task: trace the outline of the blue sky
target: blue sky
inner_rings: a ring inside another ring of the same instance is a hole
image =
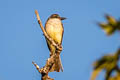
[[[63,21],[64,28],[63,47],[64,48],[61,54],[62,62],[64,68],[64,72],[56,73],[57,72],[50,73],[50,76],[56,80],[89,80],[92,70],[92,64],[94,61],[102,56],[107,53],[111,53],[116,51],[120,45],[120,33],[116,33],[113,35],[109,37],[107,37],[103,31],[96,24],[97,20],[98,21],[102,22],[107,20],[104,19],[104,13],[108,13],[118,19],[120,16],[120,7],[119,5],[120,1],[118,0],[64,0],[4,0],[0,1],[0,11],[1,9],[0,16],[0,62],[0,80],[40,80],[41,76],[37,71],[34,66],[33,67],[32,61],[34,61],[41,67],[45,65],[46,60],[49,56],[49,52],[46,43],[45,39],[41,30],[37,22],[34,12],[37,9],[41,18],[43,25],[44,25],[47,19],[51,14],[55,13],[59,14],[59,15],[67,18],[67,19]],[[99,75],[98,80],[103,80],[103,73]]]

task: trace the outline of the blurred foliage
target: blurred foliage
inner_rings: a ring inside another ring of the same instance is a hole
[[[110,79],[108,80],[120,80],[120,71],[118,72],[117,72],[116,76],[108,78]]]
[[[106,23],[98,23],[101,28],[105,31],[108,36],[113,34],[114,32],[119,30],[120,32],[120,20],[117,20],[113,17],[107,14],[106,13],[105,17],[107,21]]]
[[[113,54],[109,54],[102,57],[94,62],[93,66],[94,68],[91,76],[91,80],[96,80],[96,78],[101,71],[104,70],[105,72],[105,80],[120,80],[120,69],[118,65],[119,58],[120,54],[120,49],[119,47],[118,51],[117,51]],[[107,21],[106,23],[98,23],[101,28],[105,31],[108,36],[113,34],[114,32],[119,31],[120,31],[120,20],[117,20],[113,17],[107,14],[106,13],[105,17]],[[114,70],[116,74],[114,75],[116,76],[113,76],[111,75]]]
[[[110,76],[109,80],[120,80],[120,72],[119,72],[115,75],[117,76],[111,77]]]
[[[94,69],[91,77],[91,80],[95,80],[99,73],[100,72],[103,70],[105,70],[106,74],[105,76],[105,80],[109,80],[114,80],[115,77],[113,77],[113,79],[112,78],[111,76],[111,79],[109,79],[111,75],[112,72],[115,71],[119,71],[118,64],[119,57],[120,53],[120,48],[116,53],[109,55],[111,54],[107,55],[104,56],[98,60],[94,62],[93,67],[94,65]],[[119,79],[120,80],[120,76]],[[119,73],[119,75],[120,75],[120,74]],[[116,77],[117,77],[117,76],[116,75]],[[116,80],[116,79],[115,78],[115,80]]]

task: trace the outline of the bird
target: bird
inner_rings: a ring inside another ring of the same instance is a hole
[[[61,17],[57,14],[52,14],[47,20],[45,24],[45,30],[49,37],[56,43],[60,45],[62,44],[62,42],[64,30],[62,22],[62,20],[63,20],[67,19],[65,17]],[[63,66],[62,66],[60,54],[56,57],[56,58],[55,62],[52,67],[50,71],[50,72],[57,71],[55,72],[60,72],[60,69],[63,73]],[[50,52],[50,56],[53,56],[51,55],[55,54],[56,50],[55,46],[52,45],[49,40],[46,39],[47,44]]]

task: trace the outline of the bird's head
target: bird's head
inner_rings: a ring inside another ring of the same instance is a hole
[[[52,18],[57,18],[61,20],[65,20],[66,18],[65,17],[61,17],[57,14],[53,14],[49,17]]]

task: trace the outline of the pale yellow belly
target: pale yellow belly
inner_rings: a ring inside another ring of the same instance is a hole
[[[63,28],[61,23],[55,24],[49,23],[51,24],[47,24],[45,28],[45,29],[47,33],[53,40],[59,44],[61,44],[63,32]]]
[[[54,19],[53,21],[50,21],[46,24],[45,29],[50,38],[52,38],[56,43],[61,44],[62,41],[62,36],[63,36],[63,27],[62,27],[62,24],[61,21],[59,23],[58,22],[55,23]],[[55,47],[50,44],[50,42],[47,40],[47,44],[48,44],[48,46],[51,52],[52,52],[51,55],[52,55],[52,53],[54,53],[56,49],[55,48]],[[54,22],[53,21],[54,21]],[[53,22],[53,23],[52,22]]]

